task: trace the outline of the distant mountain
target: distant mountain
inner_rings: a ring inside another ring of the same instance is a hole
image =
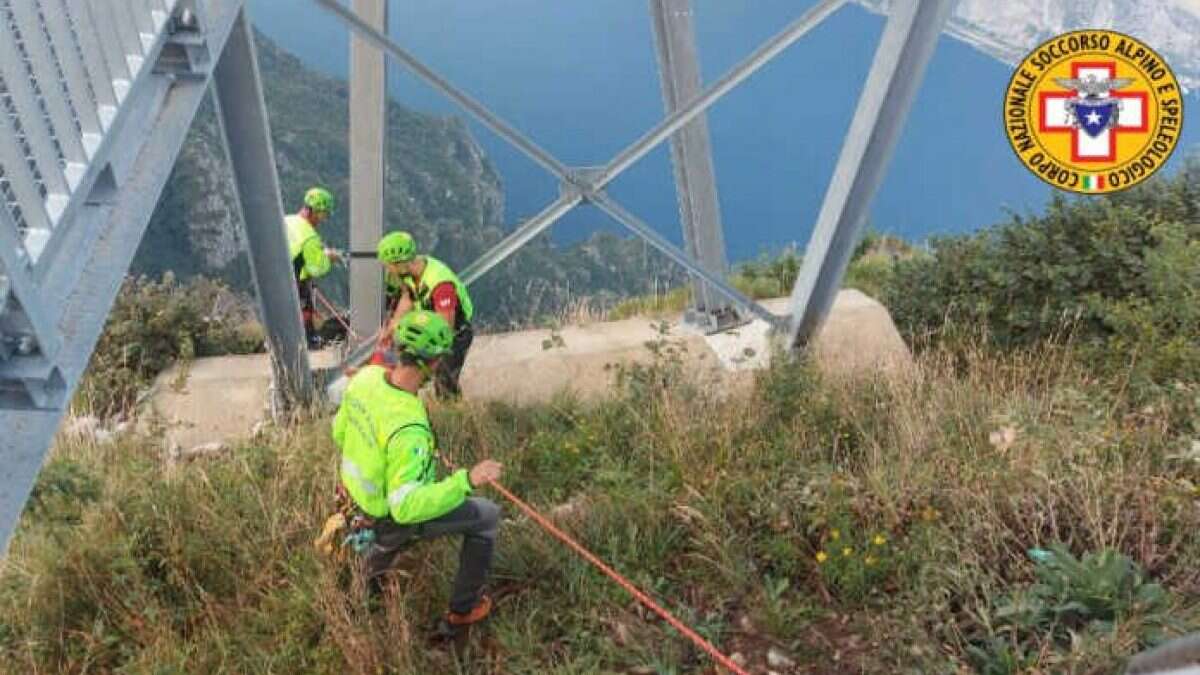
[[[422,247],[457,267],[464,266],[503,237],[504,196],[497,172],[459,117],[420,114],[392,102],[388,110],[385,228],[411,230]],[[211,104],[207,102],[196,119],[136,257],[133,272],[155,275],[170,271],[183,278],[199,275],[223,278],[246,290],[250,286],[241,228],[234,215],[231,181]],[[680,274],[643,244],[610,236],[598,236],[568,249],[557,248],[546,236],[538,239],[471,288],[483,320],[493,324],[524,322],[556,312],[585,296],[601,304],[683,279]],[[322,234],[330,245],[346,248],[348,238],[348,84],[311,70],[263,36],[257,35],[260,62],[285,210],[294,211],[305,188],[316,183],[330,187],[341,202]],[[346,273],[339,270],[321,283],[330,296],[345,298]]]
[[[1150,45],[1168,61],[1183,86],[1191,90],[1200,85],[1200,0],[1003,0],[960,0],[949,22],[948,33],[1007,63],[1015,64],[1033,47],[1052,36],[1073,30],[1089,28],[1106,28],[1129,34]],[[891,5],[891,0],[858,0],[861,5],[882,13]]]

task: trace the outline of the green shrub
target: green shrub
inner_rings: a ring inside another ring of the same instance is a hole
[[[899,262],[883,296],[902,334],[917,347],[962,339],[964,328],[984,331],[990,344],[1006,348],[1072,339],[1083,345],[1085,360],[1103,374],[1130,375],[1135,393],[1145,393],[1148,387],[1200,381],[1200,302],[1200,161],[1189,162],[1177,176],[1158,179],[1132,190],[1098,198],[1053,198],[1045,215],[1032,218],[1015,217],[1008,224],[971,235],[933,239],[930,254]]]
[[[100,481],[80,463],[69,458],[57,457],[45,464],[30,494],[26,507],[28,513],[43,521],[76,524],[80,522],[85,508],[100,497]]]
[[[745,262],[735,267],[730,283],[750,297],[756,299],[785,296],[790,293],[800,270],[803,257],[794,247],[789,247],[774,255],[764,254],[754,261]]]
[[[846,274],[842,287],[855,288],[873,297],[881,297],[891,278],[896,261],[910,257],[914,253],[910,245],[895,237],[869,232],[856,249]],[[733,287],[751,299],[777,298],[789,295],[792,291],[804,257],[794,248],[790,247],[774,255],[763,254],[758,259],[737,264],[728,280]],[[631,297],[617,303],[605,316],[610,320],[620,320],[642,315],[657,316],[683,312],[692,301],[691,285],[676,287],[649,295]]]
[[[1088,553],[1077,560],[1063,544],[1055,544],[1046,549],[1031,549],[1028,554],[1035,564],[1035,581],[1008,594],[992,609],[988,635],[969,647],[968,651],[981,673],[1014,673],[1034,663],[1037,651],[1047,649],[1070,650],[1083,634],[1112,635],[1120,626],[1139,649],[1164,641],[1167,628],[1179,628],[1179,622],[1171,618],[1171,599],[1162,586],[1146,580],[1143,571],[1128,557],[1111,549]]]

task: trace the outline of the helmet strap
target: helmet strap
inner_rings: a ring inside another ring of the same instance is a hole
[[[428,361],[419,358],[416,363],[418,368],[426,380],[432,379],[433,373]]]

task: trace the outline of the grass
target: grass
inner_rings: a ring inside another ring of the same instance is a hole
[[[1134,410],[1115,386],[1088,374],[1065,346],[996,354],[982,349],[926,350],[906,377],[829,381],[805,363],[777,363],[742,394],[718,391],[691,383],[668,348],[654,365],[625,368],[611,397],[589,406],[567,397],[529,408],[471,402],[432,410],[443,448],[460,464],[491,456],[506,462],[505,482],[726,651],[742,653],[752,672],[765,672],[771,646],[797,661],[791,672],[1115,672],[1129,655],[1171,633],[1200,627],[1199,464],[1180,455],[1189,446],[1168,406]],[[450,542],[427,543],[403,557],[385,611],[370,614],[341,566],[316,555],[311,543],[331,506],[337,455],[324,417],[275,430],[224,455],[171,465],[151,437],[127,437],[112,445],[59,444],[40,478],[0,577],[0,669],[6,672],[195,672],[480,673],[713,672],[709,661],[659,621],[645,619],[621,591],[506,504],[493,584],[506,591],[488,627],[474,638],[465,664],[424,644],[424,628],[445,606],[457,552]],[[1062,569],[1049,575],[1030,549],[1062,551]]]

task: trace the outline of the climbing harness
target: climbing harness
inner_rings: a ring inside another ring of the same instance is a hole
[[[313,295],[333,317],[337,323],[343,327],[351,338],[357,341],[360,337],[343,317],[343,312],[330,301],[326,297],[320,290],[314,287],[313,290]]]
[[[342,485],[338,484],[335,491],[336,511],[327,518],[321,532],[314,545],[318,552],[344,563],[348,551],[362,556],[374,543],[376,538],[374,527],[376,521],[359,510]]]

